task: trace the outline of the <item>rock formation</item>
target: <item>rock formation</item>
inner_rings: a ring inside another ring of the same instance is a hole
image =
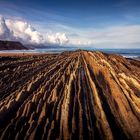
[[[33,56],[15,57],[1,57],[0,60],[0,140],[10,140],[14,139],[16,140],[27,139],[32,140],[37,139],[44,140],[48,139],[83,140],[95,139],[96,140],[125,140],[129,139],[136,140],[140,140],[140,62],[136,60],[127,59],[117,55],[109,55],[101,52],[83,51],[78,51],[74,52],[67,52],[60,54],[53,54]]]

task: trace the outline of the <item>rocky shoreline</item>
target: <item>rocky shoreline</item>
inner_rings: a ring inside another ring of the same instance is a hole
[[[73,52],[66,52],[59,54],[39,54],[35,55],[33,54],[22,56],[1,56],[0,59],[0,140],[11,139],[31,139],[29,140],[38,139],[65,139],[63,140],[72,139],[80,139],[111,140],[115,139],[120,140],[128,139],[139,140],[140,138],[140,69],[140,61],[129,59],[116,55],[111,55],[100,52],[84,51],[81,50]]]

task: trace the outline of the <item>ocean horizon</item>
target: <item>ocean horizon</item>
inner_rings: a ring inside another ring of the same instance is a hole
[[[98,48],[100,49],[88,47],[86,48],[69,47],[64,47],[60,48],[62,47],[58,48],[54,47],[55,48],[39,48],[27,50],[4,50],[0,51],[0,53],[61,53],[67,51],[75,51],[79,49],[84,50],[95,51],[99,51],[110,54],[116,54],[121,55],[127,58],[140,58],[140,50],[139,48],[131,49],[133,48],[129,49],[130,48],[125,49],[115,48],[116,49],[104,48]]]

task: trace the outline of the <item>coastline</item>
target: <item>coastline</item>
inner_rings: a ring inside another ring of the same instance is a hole
[[[117,134],[117,139],[140,139],[139,133],[140,121],[135,117],[135,113],[139,113],[136,106],[130,106],[130,104],[139,104],[138,100],[140,96],[139,78],[140,74],[139,72],[140,68],[140,61],[129,60],[119,55],[108,54],[97,51],[88,51],[79,50],[71,52],[66,52],[59,54],[46,54],[37,53],[39,54],[32,53],[24,54],[28,57],[23,57],[22,53],[18,54],[11,54],[18,57],[1,57],[0,73],[1,77],[0,92],[0,105],[1,109],[0,111],[1,115],[0,124],[0,139],[4,140],[10,138],[15,138],[20,139],[24,134],[26,138],[38,139],[38,137],[44,136],[44,140],[47,134],[51,132],[54,136],[54,139],[70,139],[72,135],[79,136],[79,134],[83,140],[85,135],[80,130],[87,131],[87,139],[91,139],[91,131],[92,130],[96,137],[107,139],[115,139]],[[48,127],[47,131],[38,131],[38,126],[44,130]],[[83,123],[83,120],[89,120],[92,122],[90,123]],[[72,130],[76,130],[74,133],[68,129],[70,125]],[[25,132],[21,131],[28,125]],[[99,126],[96,129],[96,135],[94,132],[95,130],[95,126]],[[92,120],[94,115],[95,120],[100,120],[96,121]],[[49,135],[48,138],[52,139]],[[81,120],[78,122],[75,120]],[[61,122],[58,125],[57,122]],[[89,126],[91,130],[88,130]],[[76,133],[78,131],[81,133]],[[64,130],[62,126],[64,126]],[[16,129],[9,129],[14,128]]]
[[[15,52],[11,53],[5,52],[7,53],[0,53],[0,57],[16,57],[14,56],[18,57],[31,56],[39,56],[37,55],[41,56],[39,55],[45,55],[49,53],[37,53],[39,52],[31,53],[13,53]]]
[[[32,50],[9,50],[11,51],[7,50],[1,50],[0,53],[0,57],[9,56],[26,56],[37,55],[52,54],[59,54],[65,52],[71,51],[73,52],[78,50],[79,49],[72,50],[67,49],[69,50],[57,49],[58,50],[54,49],[56,50],[52,49],[36,49]],[[99,50],[93,49],[92,51],[95,52],[97,51],[102,52],[107,54],[118,55],[122,56],[127,59],[131,59],[140,61],[140,56],[139,52],[137,53],[132,51],[132,53],[128,52],[130,53],[125,52],[127,53],[122,52],[121,54],[121,51],[115,53],[115,52],[111,50],[113,49],[108,50],[110,49],[106,50],[107,49],[102,50],[104,49]],[[90,51],[92,50],[88,49],[86,50],[84,51]]]

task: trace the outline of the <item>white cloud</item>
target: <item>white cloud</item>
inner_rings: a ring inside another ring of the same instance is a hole
[[[94,44],[94,40],[91,40],[85,37],[86,38],[80,37],[76,36],[78,37],[74,37],[70,38],[69,45],[71,45],[79,47],[86,47],[90,46]]]
[[[101,28],[91,28],[84,30],[86,29],[80,29],[79,31],[77,30],[76,34],[71,34],[70,39],[69,37],[70,43],[80,46],[88,46],[98,48],[140,48],[140,25],[124,25],[122,26],[117,26]]]
[[[29,24],[26,22],[15,20],[15,21],[8,19],[10,20],[6,20],[6,24],[9,29],[13,32],[13,37],[17,40],[19,40],[25,43],[25,42],[30,43],[37,43],[37,44],[42,42],[43,40],[43,36],[37,31]]]
[[[0,19],[0,39],[21,41],[21,42],[25,43],[42,44],[48,44],[46,43],[61,45],[68,43],[69,40],[68,39],[65,33],[61,33],[47,34],[43,35],[34,28],[28,23],[20,20],[13,20],[9,19],[5,20],[2,16]]]
[[[13,31],[12,33],[7,26],[3,17],[0,17],[0,37],[1,39],[5,39],[10,40],[8,39],[12,38],[13,34],[12,36]]]
[[[89,46],[99,48],[97,47],[104,48],[130,48],[134,47],[136,48],[140,48],[140,25],[133,25],[117,26],[102,28],[101,29],[97,28],[85,28],[87,29],[68,27],[70,26],[61,26],[58,24],[49,28],[43,28],[43,32],[39,32],[28,23],[22,20],[8,19],[5,20],[3,17],[0,17],[0,39],[11,40],[15,40],[20,41],[24,43],[43,44],[54,44],[66,46],[75,46],[79,47],[84,46],[84,47]],[[42,29],[41,26],[40,29]],[[52,33],[51,31],[52,28]]]
[[[101,31],[97,31],[93,32],[90,34],[91,38],[95,38],[94,39],[95,46],[102,47],[109,47],[107,48],[113,47],[120,48],[124,48],[128,47],[129,48],[136,47],[140,47],[140,25],[127,25],[125,26],[116,26],[108,28],[105,29]]]
[[[94,28],[88,27],[90,28],[78,28],[61,25],[57,24],[57,26],[52,25],[50,28],[52,28],[55,30],[59,28],[61,31],[65,31],[67,34],[69,38],[69,42],[68,45],[72,46],[71,45],[79,47],[86,47],[105,48],[140,48],[140,25],[123,25],[117,26],[115,25],[111,27]]]
[[[53,34],[47,35],[47,40],[49,43],[60,44],[61,45],[66,44],[70,41],[69,40],[66,35],[65,33],[55,33],[57,34]]]

